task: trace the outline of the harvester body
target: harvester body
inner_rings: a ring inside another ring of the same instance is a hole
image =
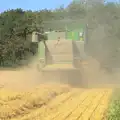
[[[39,64],[39,69],[42,73],[44,77],[44,79],[49,79],[62,81],[63,82],[78,84],[78,82],[80,83],[83,78],[80,77],[82,77],[81,67],[81,65],[86,58],[87,60],[87,57],[84,50],[84,41],[83,41],[84,37],[82,32],[81,31],[79,32],[72,31],[68,32],[58,32],[54,31],[49,33],[48,34],[48,40],[44,41],[38,42],[38,46]],[[36,35],[38,34],[34,32],[33,34],[33,38],[32,39],[34,42],[39,41],[40,38]],[[39,40],[33,40],[37,38]],[[82,37],[83,39],[81,39]]]

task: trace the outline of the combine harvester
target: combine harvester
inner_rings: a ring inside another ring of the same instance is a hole
[[[41,33],[35,32],[33,32],[32,37],[32,42],[38,42],[39,65],[39,69],[42,74],[42,78],[45,80],[53,80],[70,84],[71,85],[79,85],[84,86],[82,85],[87,85],[86,81],[84,79],[82,65],[85,64],[86,64],[87,57],[85,53],[85,49],[84,49],[86,42],[86,33],[80,30],[75,30],[77,31],[68,31],[62,32],[58,31],[54,31],[47,33],[48,39],[49,40],[43,41],[39,41],[41,40],[40,35],[41,37]]]

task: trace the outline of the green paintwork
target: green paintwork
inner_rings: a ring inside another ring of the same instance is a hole
[[[40,59],[45,59],[45,47],[43,42],[39,42],[38,45],[38,55]]]
[[[48,34],[48,40],[57,40],[58,38],[59,37],[63,39],[65,39],[65,32],[51,32],[49,33]]]
[[[55,32],[55,31],[48,33],[48,40],[57,40],[59,36],[61,39],[73,40],[77,41],[82,40],[84,40],[80,38],[79,34],[80,32],[84,32],[84,25],[78,25],[77,25],[75,30],[74,27],[76,26],[72,27],[70,26],[72,25],[69,25],[65,26],[65,27],[64,31],[65,29],[69,31],[64,32]],[[77,27],[79,26],[79,28]]]
[[[81,38],[79,35],[80,32],[83,32],[80,30],[73,30],[75,31],[66,32],[66,38],[67,40],[71,40],[75,41],[84,40],[82,39]]]
[[[72,36],[72,32],[66,32],[66,39],[71,40],[73,40]]]

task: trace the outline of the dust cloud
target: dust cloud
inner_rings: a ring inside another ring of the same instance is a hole
[[[49,78],[49,76],[43,77],[43,74],[39,71],[37,67],[38,67],[38,62],[39,62],[37,57],[35,57],[31,62],[29,65],[21,67],[21,68],[13,70],[14,69],[4,70],[0,70],[0,88],[2,88],[18,91],[27,91],[25,90],[29,91],[30,89],[34,89],[35,87],[39,87],[41,85],[60,84],[60,81],[57,79],[53,79],[54,73],[52,75],[51,73],[52,79]],[[62,84],[65,85],[66,87],[66,84]],[[55,77],[58,78],[58,76]]]
[[[41,75],[39,71],[38,72],[36,68],[37,64],[38,63],[34,59],[28,66],[24,66],[16,70],[17,69],[13,70],[14,69],[10,70],[0,70],[0,86],[5,88],[18,90],[25,90],[30,89],[34,87],[40,85],[38,84],[42,83]]]
[[[110,72],[106,71],[106,69],[100,67],[100,64],[96,59],[92,58],[88,60],[88,64],[87,65],[83,65],[82,67],[83,71],[83,74],[82,74],[84,77],[85,84],[86,84],[88,88],[97,88],[101,87],[105,88],[109,87],[111,88],[120,87],[120,73],[118,72],[108,73]]]
[[[58,77],[64,77],[64,74],[63,76],[57,76],[56,74],[56,78],[53,80],[51,80],[49,76],[47,76],[47,80],[45,79],[43,79],[41,72],[37,70],[37,62],[35,62],[35,61],[28,66],[25,66],[17,70],[11,71],[13,70],[8,70],[0,71],[0,87],[3,87],[9,89],[18,90],[22,91],[23,90],[28,90],[36,87],[40,85],[41,84],[47,84],[54,83],[63,84],[67,84],[73,87],[77,87],[75,86],[82,88],[80,87],[93,88],[100,88],[100,87],[104,88],[109,87],[111,88],[115,87],[119,87],[120,85],[120,74],[118,73],[109,73],[104,70],[105,69],[100,69],[100,65],[98,61],[90,57],[88,61],[86,62],[89,64],[81,65],[81,73],[75,74],[77,76],[72,76],[71,79],[69,79],[67,80],[66,78],[60,81]],[[54,79],[55,74],[51,74],[51,75]],[[79,80],[76,79],[79,78]],[[72,75],[72,73],[70,74]]]
[[[88,29],[88,44],[86,44],[86,51],[88,56],[93,56],[88,59],[89,65],[84,69],[85,73],[85,76],[87,76],[88,84],[91,85],[94,83],[95,83],[94,87],[102,86],[109,87],[119,87],[120,85],[120,58],[119,53],[120,55],[119,46],[119,41],[117,37],[113,35],[110,36],[109,29],[110,29],[108,25],[106,24],[100,25],[102,24],[97,25],[93,30],[89,29],[90,26],[91,28],[91,24],[89,24]]]

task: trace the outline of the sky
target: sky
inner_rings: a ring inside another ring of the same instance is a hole
[[[25,10],[38,10],[47,8],[48,9],[53,9],[59,7],[59,6],[64,4],[64,6],[66,6],[73,0],[1,0],[0,3],[0,12],[3,12],[5,10],[19,8],[21,8]],[[119,0],[106,0],[109,2],[117,1]]]

